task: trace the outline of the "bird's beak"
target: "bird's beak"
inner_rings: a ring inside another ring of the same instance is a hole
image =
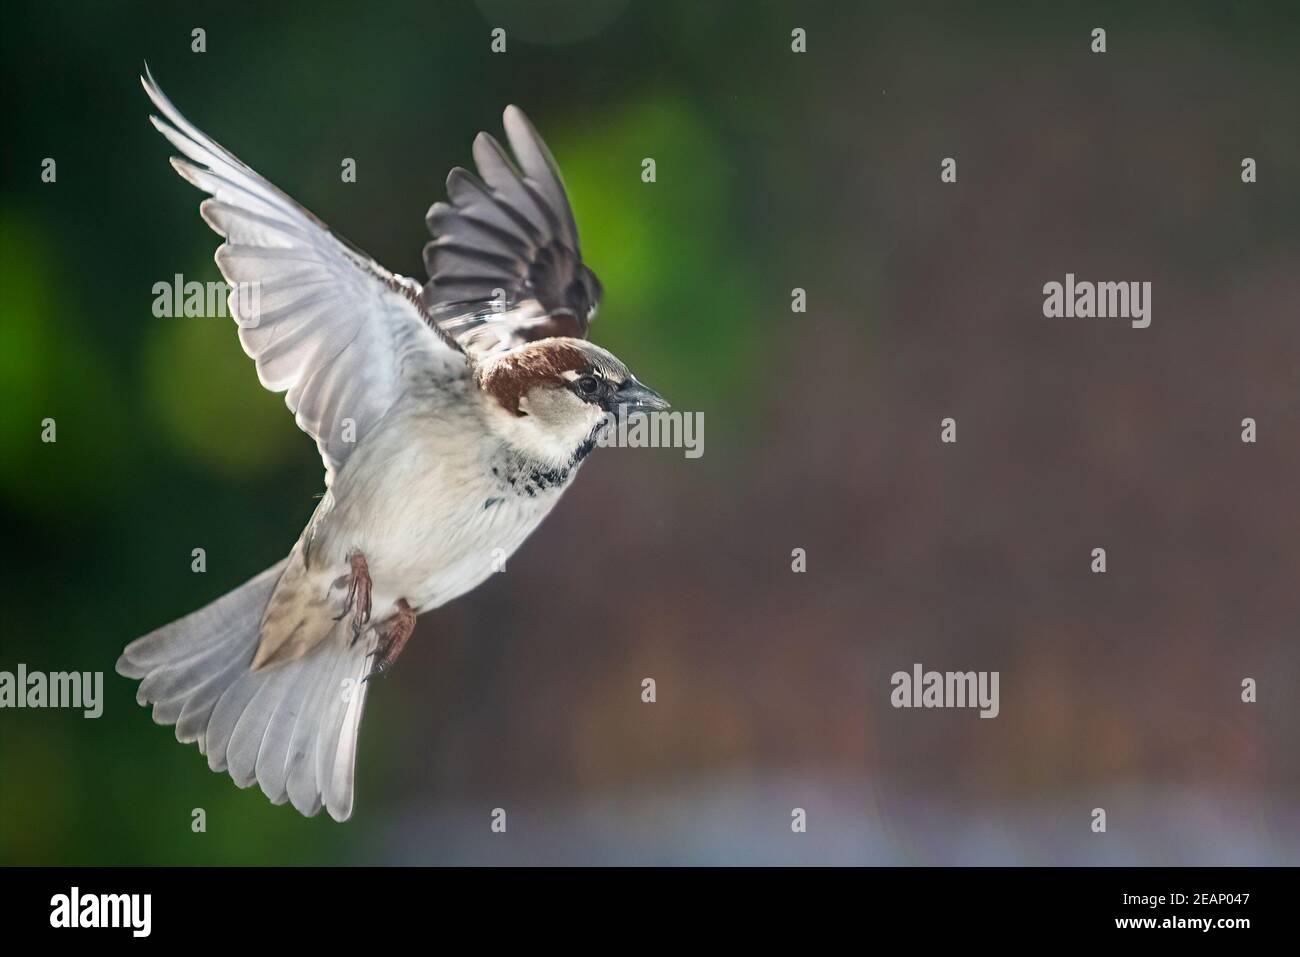
[[[629,380],[616,391],[612,397],[612,405],[622,419],[637,412],[643,413],[668,410],[671,404],[657,393],[635,380]]]

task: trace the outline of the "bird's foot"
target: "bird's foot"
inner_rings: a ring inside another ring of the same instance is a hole
[[[405,599],[399,599],[396,604],[397,612],[376,629],[379,640],[373,655],[375,659],[372,669],[363,680],[367,681],[376,676],[385,674],[400,654],[414,630],[417,616]]]
[[[372,608],[372,582],[365,557],[358,549],[348,554],[350,573],[339,577],[332,586],[338,588],[347,586],[347,592],[342,612],[334,620],[341,620],[351,612],[353,616],[352,622],[353,644],[360,636],[369,622]]]

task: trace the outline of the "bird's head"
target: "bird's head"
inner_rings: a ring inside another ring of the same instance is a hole
[[[486,360],[477,370],[478,383],[492,406],[491,422],[507,443],[524,453],[555,466],[566,466],[587,452],[613,420],[635,413],[668,410],[669,402],[637,380],[625,364],[609,352],[583,339],[557,337],[531,342]]]

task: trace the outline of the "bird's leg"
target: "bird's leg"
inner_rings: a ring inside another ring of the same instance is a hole
[[[354,550],[347,555],[351,571],[335,581],[333,587],[342,587],[346,585],[348,589],[342,612],[334,620],[340,620],[355,609],[352,622],[353,643],[359,638],[369,621],[372,607],[372,582],[365,557],[359,550]]]
[[[416,613],[405,599],[399,599],[396,603],[397,612],[377,628],[379,641],[374,652],[375,660],[374,666],[364,680],[386,673],[400,654],[414,630],[416,621]]]

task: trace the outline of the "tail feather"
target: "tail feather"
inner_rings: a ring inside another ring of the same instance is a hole
[[[298,675],[291,669],[281,668],[268,675],[267,680],[254,690],[251,698],[239,714],[231,731],[225,750],[227,768],[233,780],[241,788],[251,786],[256,780],[256,761],[275,711],[284,700],[293,681]]]
[[[351,816],[357,735],[367,687],[363,680],[375,641],[372,633],[354,645],[348,621],[339,622],[327,638],[301,658],[255,671],[250,669],[259,644],[261,618],[288,560],[282,561],[205,607],[131,643],[116,663],[119,674],[141,680],[136,699],[143,705],[152,705],[155,722],[176,726],[177,740],[196,743],[214,771],[226,770],[240,788],[257,783],[274,804],[290,803],[309,817],[325,807],[337,821]]]
[[[258,751],[255,764],[255,774],[264,791],[273,803],[281,804],[288,800],[287,787],[289,764],[290,745],[315,673],[306,669],[298,669],[294,674],[293,684],[285,693],[267,724],[264,741]]]

